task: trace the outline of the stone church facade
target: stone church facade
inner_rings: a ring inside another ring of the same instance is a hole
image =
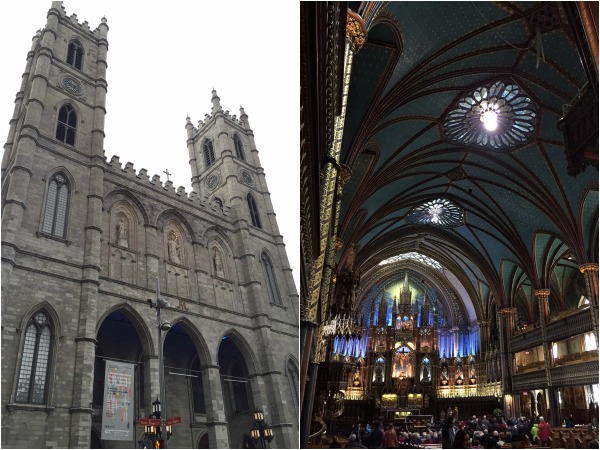
[[[212,92],[212,110],[195,127],[189,117],[185,125],[192,177],[191,194],[116,158],[106,159],[103,150],[108,40],[108,27],[105,18],[95,30],[66,13],[60,2],[53,2],[44,28],[34,36],[17,98],[2,162],[2,446],[9,448],[132,448],[133,442],[101,440],[105,361],[127,361],[135,366],[134,419],[151,416],[153,401],[160,397],[157,311],[149,307],[147,299],[156,299],[156,289],[170,304],[160,312],[172,326],[164,336],[164,372],[166,399],[161,399],[167,415],[183,417],[167,444],[172,448],[239,448],[252,427],[254,409],[261,409],[274,434],[273,447],[298,448],[298,297],[246,112],[241,108],[239,118],[222,109],[217,92]],[[133,424],[135,441],[144,440],[144,428]]]

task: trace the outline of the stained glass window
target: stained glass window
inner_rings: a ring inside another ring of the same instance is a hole
[[[64,239],[65,234],[69,197],[69,186],[66,177],[61,173],[57,173],[51,179],[49,183],[42,226],[42,232],[56,236]]]
[[[493,149],[510,149],[529,140],[532,136],[535,128],[536,112],[535,107],[530,98],[522,92],[521,88],[514,83],[507,83],[499,81],[490,85],[482,86],[469,93],[459,100],[455,108],[450,111],[444,121],[443,126],[446,137],[454,143]]]
[[[407,216],[406,220],[410,223],[424,224],[428,224],[450,228],[458,227],[464,224],[464,217],[462,209],[452,202],[446,199],[437,199],[427,202],[412,209]]]
[[[292,400],[297,411],[298,410],[299,402],[299,372],[297,367],[293,360],[289,357],[287,364],[287,375],[291,390],[292,394]]]
[[[278,289],[274,273],[273,266],[268,256],[264,253],[262,253],[261,258],[261,264],[263,268],[270,303],[281,306],[282,304],[281,298]]]
[[[47,316],[44,312],[37,312],[30,320],[25,333],[23,349],[15,399],[16,403],[24,403],[43,404],[45,399],[48,368],[52,334],[48,321]]]

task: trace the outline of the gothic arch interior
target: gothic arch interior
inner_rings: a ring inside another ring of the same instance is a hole
[[[352,417],[413,421],[439,419],[439,411],[456,406],[465,413],[482,414],[501,408],[508,418],[520,416],[523,392],[537,388],[548,401],[547,417],[556,425],[567,412],[558,397],[575,383],[579,401],[571,403],[572,412],[589,422],[588,406],[598,401],[598,281],[598,56],[590,49],[597,45],[597,3],[531,2],[339,2],[301,5],[301,144],[302,301],[301,440],[305,445],[323,429],[322,423],[342,425]]]

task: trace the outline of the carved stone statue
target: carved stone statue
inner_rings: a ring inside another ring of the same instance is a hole
[[[425,381],[430,381],[430,376],[429,371],[427,365],[423,365],[422,376],[422,380]]]
[[[215,247],[213,259],[214,267],[216,275],[220,277],[224,277],[224,272],[223,268],[222,259],[220,252]]]
[[[125,222],[123,218],[121,216],[120,221],[117,225],[117,245],[128,248],[127,224]]]
[[[175,236],[171,235],[170,237],[169,235],[168,248],[168,253],[170,261],[175,263],[180,264],[180,249]]]
[[[441,376],[442,374],[442,380],[448,380],[448,374],[447,367],[445,366],[443,366]]]

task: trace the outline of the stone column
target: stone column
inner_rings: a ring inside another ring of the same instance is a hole
[[[341,73],[343,84],[340,105],[340,114],[334,118],[334,136],[323,162],[322,177],[319,194],[320,202],[320,225],[318,233],[320,245],[313,266],[308,288],[306,309],[302,319],[317,323],[323,319],[316,317],[320,302],[327,298],[321,291],[323,285],[329,286],[331,279],[325,279],[324,273],[328,254],[328,246],[331,237],[337,235],[337,230],[333,229],[334,201],[338,172],[338,166],[341,149],[353,56],[363,46],[367,34],[366,27],[360,16],[348,10],[346,20],[344,59],[343,73]],[[303,409],[302,416],[308,425],[301,430],[301,445],[307,445],[310,423],[312,416],[312,398],[307,402],[305,393],[305,400],[302,404]],[[313,352],[313,347],[303,347],[302,352]],[[311,369],[316,380],[318,364]],[[332,41],[338,30],[334,30],[328,38]],[[306,379],[306,374],[301,371],[301,379]],[[306,365],[302,365],[300,370],[305,371]],[[308,394],[312,397],[315,395],[314,390]],[[310,405],[310,410],[306,412],[307,403]],[[323,309],[326,313],[326,305],[321,305]]]
[[[208,430],[209,441],[211,448],[229,448],[228,425],[226,418],[225,407],[221,382],[220,369],[218,365],[208,365],[202,369],[203,389],[205,393],[205,400],[207,419],[206,425]]]
[[[588,263],[580,266],[580,271],[584,274],[586,285],[587,297],[590,302],[590,310],[594,334],[595,336],[597,349],[599,343],[598,316],[599,312],[598,305],[598,271],[599,267],[597,263]]]
[[[501,367],[501,388],[503,394],[509,394],[512,390],[512,374],[510,369],[511,365],[510,361],[512,357],[512,353],[510,351],[510,339],[512,335],[513,325],[513,318],[514,308],[504,308],[498,311],[500,318],[500,353],[501,357],[500,361]],[[504,400],[504,409],[508,410],[506,400]]]
[[[38,30],[32,40],[31,50],[28,52],[26,65],[24,73],[22,75],[22,81],[20,89],[17,93],[15,99],[15,104],[12,117],[9,123],[10,125],[7,141],[4,146],[4,154],[2,160],[2,179],[4,179],[5,172],[8,166],[10,159],[13,154],[12,150],[15,143],[14,140],[17,136],[15,135],[17,122],[23,106],[23,102],[33,64],[33,58],[43,32]]]
[[[561,422],[560,413],[560,409],[556,395],[555,389],[553,388],[551,374],[551,351],[548,340],[546,327],[549,317],[548,299],[550,294],[550,289],[538,289],[534,291],[534,295],[538,303],[538,307],[540,320],[540,326],[542,334],[543,351],[545,360],[545,367],[546,383],[547,383],[552,421],[552,426],[560,426]]]
[[[47,23],[41,38],[37,35],[34,41],[41,39],[37,56],[32,60],[28,57],[26,68],[31,68],[31,82],[28,98],[23,106],[24,112],[23,123],[11,147],[14,157],[14,161],[9,170],[10,180],[7,189],[1,222],[2,238],[2,285],[7,287],[15,262],[16,246],[18,245],[17,238],[20,232],[24,212],[26,208],[30,180],[32,176],[33,159],[37,148],[37,141],[39,136],[49,75],[52,64],[53,50],[56,38],[59,12],[55,8],[55,3],[48,14]],[[3,179],[6,175],[4,172],[9,164],[6,159],[6,147],[2,165]],[[20,104],[23,94],[17,94],[16,102]],[[1,302],[4,303],[4,295]]]
[[[159,263],[160,258],[158,254],[158,239],[156,226],[149,224],[145,224],[145,235],[146,251],[145,255],[146,259],[146,285],[148,289],[155,289]]]
[[[144,364],[144,392],[143,392],[145,409],[143,413],[145,417],[150,417],[152,413],[152,403],[156,398],[160,397],[159,372],[159,363],[156,349],[152,349],[153,353],[152,355],[146,355],[143,360]],[[157,338],[153,335],[153,339]]]
[[[453,327],[452,328],[452,333],[454,356],[455,357],[459,355],[459,327],[455,326]]]
[[[197,159],[195,150],[194,145],[194,132],[196,131],[192,124],[189,116],[186,116],[186,122],[187,144],[189,156],[189,163],[191,167],[192,177],[191,179],[193,191],[200,195],[199,178],[199,173]]]
[[[478,321],[477,321],[480,331],[479,335],[480,343],[480,349],[482,352],[484,348],[487,349],[489,345],[489,337],[490,339],[489,329],[490,321],[488,320],[480,320]]]

